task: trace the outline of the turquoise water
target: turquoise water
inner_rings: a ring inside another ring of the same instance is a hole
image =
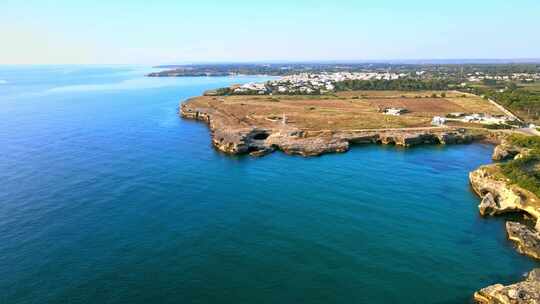
[[[33,67],[0,66],[0,274],[0,303],[467,303],[474,290],[496,282],[520,281],[522,274],[535,266],[531,260],[516,253],[504,236],[503,219],[481,219],[477,214],[478,200],[468,187],[467,172],[490,161],[491,146],[479,144],[448,147],[423,147],[407,150],[376,146],[359,146],[344,154],[310,158],[291,157],[278,153],[260,159],[223,156],[212,149],[205,124],[178,119],[177,108],[179,100],[200,94],[203,90],[228,84],[251,81],[255,78],[213,78],[151,79],[142,77],[147,68],[124,66],[82,67],[77,66]]]

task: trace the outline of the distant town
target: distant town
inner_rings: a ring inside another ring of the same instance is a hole
[[[293,75],[285,76],[277,80],[273,80],[265,83],[250,83],[235,87],[232,91],[233,94],[271,94],[275,93],[280,94],[323,94],[333,92],[336,90],[335,84],[341,82],[351,80],[395,80],[401,77],[407,77],[407,74],[387,73],[370,73],[348,72],[326,73],[304,73]]]

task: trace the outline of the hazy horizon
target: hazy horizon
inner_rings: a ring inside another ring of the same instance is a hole
[[[448,65],[457,64],[540,64],[540,58],[471,58],[455,59],[451,58],[445,59],[427,59],[394,59],[378,60],[374,59],[370,60],[280,60],[274,60],[224,61],[196,61],[174,62],[156,63],[158,64],[146,63],[56,63],[0,63],[1,66],[92,66],[144,66],[157,68],[171,66],[196,65],[208,65],[247,64],[308,64],[312,63],[329,64],[361,64],[365,63],[382,64],[398,64],[411,65],[448,64]]]
[[[447,3],[437,3],[421,0],[404,1],[391,0],[372,2],[345,1],[331,2],[302,0],[291,3],[280,0],[271,2],[235,1],[222,2],[207,0],[185,3],[163,0],[150,3],[122,0],[111,3],[86,1],[48,0],[32,0],[24,2],[5,0],[0,15],[0,38],[4,42],[0,52],[0,64],[135,64],[148,65],[231,62],[372,62],[470,59],[474,60],[495,59],[528,60],[540,58],[540,38],[532,34],[532,30],[540,28],[540,19],[536,16],[540,8],[540,2],[529,0],[518,0],[511,3],[501,0],[471,2],[458,0]]]

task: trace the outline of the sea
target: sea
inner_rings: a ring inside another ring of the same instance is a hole
[[[152,67],[116,65],[102,66],[4,66],[0,68],[0,303],[353,303],[470,303],[474,291],[495,283],[512,283],[523,279],[523,274],[540,265],[517,253],[505,236],[504,218],[480,218],[477,207],[479,201],[468,184],[468,172],[489,162],[493,146],[482,144],[419,147],[408,149],[371,145],[355,146],[347,153],[308,158],[275,153],[262,158],[223,155],[212,147],[207,125],[179,118],[178,104],[208,89],[269,79],[261,76],[178,78],[147,78]]]

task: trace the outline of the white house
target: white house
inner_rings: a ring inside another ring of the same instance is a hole
[[[389,109],[385,109],[384,114],[387,115],[399,116],[407,112],[407,110],[403,108],[387,108]]]
[[[446,123],[446,119],[442,117],[438,116],[434,116],[436,117],[433,117],[431,124],[435,126],[441,126],[445,124]]]

